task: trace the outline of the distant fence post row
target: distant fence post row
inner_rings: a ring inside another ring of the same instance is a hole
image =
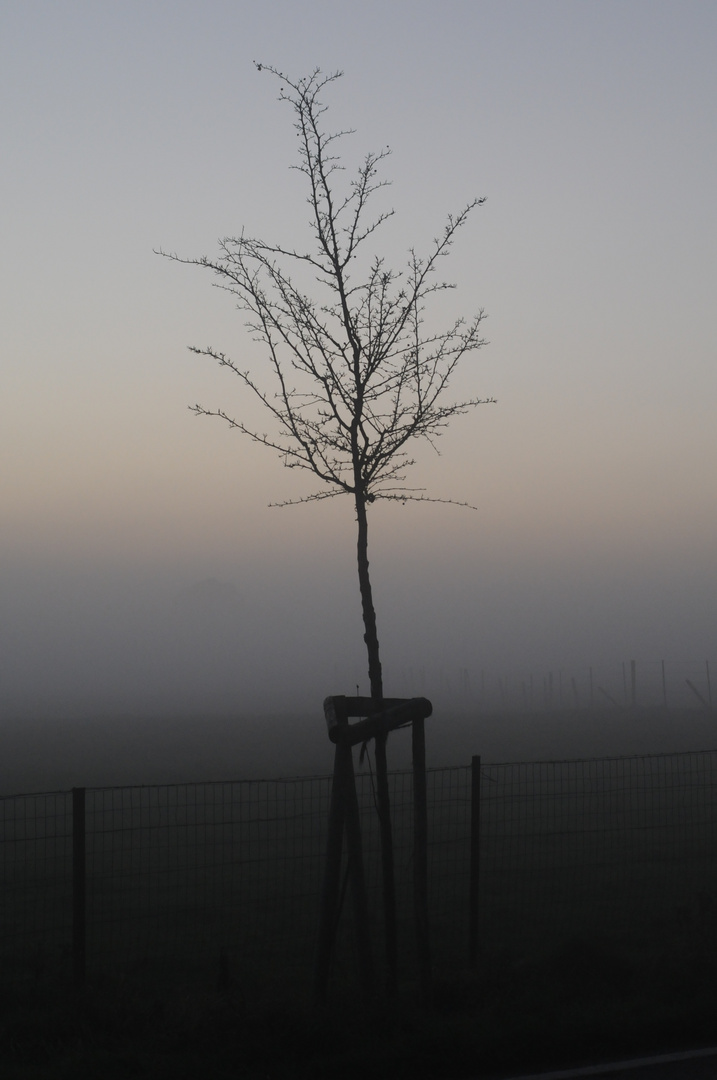
[[[484,709],[535,711],[540,710],[599,708],[608,705],[615,708],[657,707],[670,708],[714,708],[709,660],[693,662],[660,660],[639,662],[632,660],[577,668],[561,667],[535,672],[500,672],[484,668],[477,672],[464,667],[453,680],[440,668],[440,675],[434,672],[432,678],[440,681],[441,691],[450,700],[477,703]],[[415,688],[416,678],[412,670],[405,675],[407,685]],[[421,687],[428,677],[424,672],[419,680]]]

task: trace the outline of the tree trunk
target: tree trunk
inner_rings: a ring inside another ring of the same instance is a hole
[[[397,940],[394,865],[386,750],[386,735],[375,737],[376,749],[377,799],[381,841],[382,869],[382,883],[387,971],[387,987],[389,994],[395,993],[397,985]],[[357,558],[365,641],[368,655],[370,690],[374,711],[380,711],[383,703],[383,685],[375,614],[369,572],[368,549],[368,526],[365,497],[357,490],[356,495],[356,506],[358,529]]]

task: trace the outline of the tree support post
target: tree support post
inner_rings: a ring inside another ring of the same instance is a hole
[[[426,699],[384,699],[382,712],[374,713],[372,698],[339,696],[327,697],[324,708],[329,737],[336,746],[325,871],[315,971],[315,1000],[320,1003],[326,999],[331,958],[340,911],[340,877],[343,833],[346,829],[348,860],[347,872],[351,883],[359,959],[359,969],[365,998],[372,998],[374,980],[361,841],[360,818],[351,747],[374,738],[382,748],[384,765],[386,738],[391,730],[411,724],[413,728],[415,839],[415,864],[414,889],[417,945],[422,989],[427,996],[430,982],[430,959],[427,906],[427,814],[424,718],[432,714],[432,704]],[[387,949],[387,992],[393,995],[397,986],[395,896],[391,893],[393,918],[386,926]],[[390,817],[388,826],[389,854],[393,855]],[[348,725],[348,717],[365,717],[357,723]],[[386,851],[382,833],[382,861]]]
[[[397,929],[393,843],[390,810],[390,801],[386,749],[386,736],[378,732],[375,738],[376,779],[377,787],[377,802],[381,840],[382,890],[384,921],[387,989],[389,996],[396,995],[398,979],[397,950]]]
[[[374,970],[370,936],[368,906],[365,883],[359,811],[351,746],[344,744],[337,747],[342,770],[345,774],[344,786],[345,800],[345,816],[349,877],[351,886],[357,946],[359,973],[364,1001],[366,1005],[370,1004],[375,995]]]
[[[335,751],[328,829],[326,863],[322,890],[314,978],[314,998],[317,1003],[323,1003],[326,999],[331,957],[338,914],[342,849],[345,812],[345,795],[343,789],[345,782],[345,771],[341,769],[340,749],[337,744]]]
[[[369,1005],[374,995],[374,976],[368,916],[358,802],[356,791],[351,744],[338,734],[333,740],[336,744],[329,819],[326,866],[322,894],[314,982],[314,997],[317,1004],[326,1002],[331,959],[340,913],[340,887],[343,835],[346,830],[348,862],[347,871],[350,879],[356,932],[359,974],[365,1004]],[[348,727],[347,712],[339,699],[326,699],[327,723],[343,733]]]

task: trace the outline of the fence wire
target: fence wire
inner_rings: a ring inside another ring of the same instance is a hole
[[[717,752],[579,761],[482,765],[480,772],[480,828],[471,836],[471,766],[428,771],[429,913],[434,969],[447,973],[467,968],[469,959],[471,850],[479,858],[480,884],[475,916],[480,951],[521,955],[550,948],[570,936],[619,937],[648,946],[693,936],[712,948],[717,927]],[[331,777],[95,789],[85,790],[85,939],[87,974],[141,974],[145,979],[160,971],[219,979],[227,975],[247,987],[294,994],[310,985],[325,856]],[[73,851],[72,792],[0,798],[0,980],[36,981],[69,972],[73,962]],[[412,774],[399,771],[390,775],[398,911],[399,967],[405,978],[415,977],[412,901]],[[372,774],[360,773],[357,781],[372,937],[378,964],[383,950],[379,834]],[[351,908],[347,900],[340,916],[332,976],[337,983],[356,979]]]
[[[139,968],[159,964],[240,972],[248,985],[270,972],[283,979],[309,967],[314,935],[331,783],[329,778],[196,784],[87,791],[88,955],[95,966],[110,966],[119,955]]]
[[[20,977],[38,981],[52,968],[70,963],[72,928],[72,793],[54,792],[0,799],[0,962],[3,981]]]
[[[517,950],[542,946],[562,936],[628,935],[645,941],[669,938],[675,930],[689,928],[711,935],[717,914],[717,753],[707,752],[627,758],[487,766],[483,768],[480,923],[483,945]]]

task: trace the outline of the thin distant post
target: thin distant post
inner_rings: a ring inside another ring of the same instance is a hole
[[[662,686],[663,703],[663,707],[667,710],[667,701],[666,680],[666,676],[665,663],[664,658],[661,662]]]
[[[711,684],[709,662],[710,661],[706,660],[706,673],[708,694],[708,698],[709,708],[712,709],[712,697]]]
[[[84,985],[86,968],[86,860],[85,837],[85,788],[72,788],[72,903],[72,937],[73,977],[76,988]]]
[[[631,704],[632,708],[636,708],[636,662],[633,658],[631,661]]]

